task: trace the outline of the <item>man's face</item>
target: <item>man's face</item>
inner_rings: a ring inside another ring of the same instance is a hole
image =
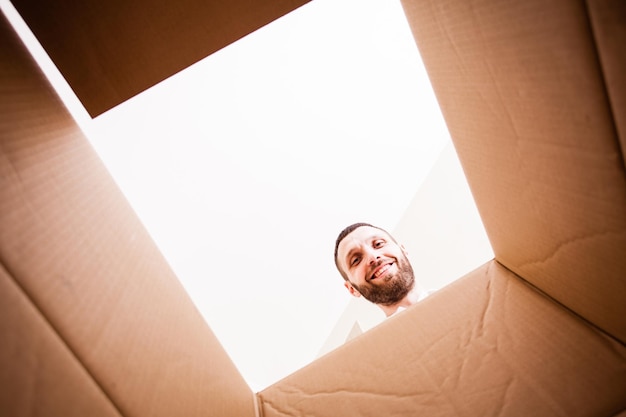
[[[388,234],[381,230],[370,226],[361,226],[345,237],[338,246],[337,259],[339,267],[344,271],[348,278],[345,285],[352,294],[356,296],[362,295],[370,301],[377,304],[392,305],[401,300],[414,287],[414,274],[403,247],[399,246]]]

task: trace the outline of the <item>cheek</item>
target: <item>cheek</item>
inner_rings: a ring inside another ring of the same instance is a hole
[[[359,267],[355,269],[352,275],[353,275],[354,282],[359,283],[357,284],[362,284],[366,282],[365,276],[366,272],[366,268],[361,266],[359,266]]]

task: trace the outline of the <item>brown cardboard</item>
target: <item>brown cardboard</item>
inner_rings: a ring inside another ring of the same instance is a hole
[[[626,408],[626,347],[561,307],[496,262],[492,261],[429,297],[299,371],[259,393],[264,417],[305,416],[416,416],[611,416]]]
[[[4,397],[0,410],[18,409],[28,402],[36,412],[40,399],[54,406],[49,415],[86,412],[81,415],[114,414],[133,416],[213,415],[240,417],[255,415],[254,396],[198,312],[94,152],[7,22],[3,18],[0,23],[0,95],[0,261],[3,269],[2,285],[20,288],[21,297],[3,294],[0,316],[20,317],[21,322],[2,326],[2,390],[31,397]],[[84,386],[85,397],[72,399],[75,386]],[[36,334],[23,335],[15,328],[22,323]],[[66,388],[50,384],[51,378],[69,382]],[[10,360],[19,351],[29,356],[21,360]],[[21,377],[14,381],[6,381],[17,374]],[[26,408],[18,412],[30,415]]]
[[[2,337],[0,347],[0,415],[16,417],[25,416],[89,416],[116,417],[120,415],[113,405],[46,320],[37,310],[4,269],[0,268],[0,305],[2,309],[0,316],[0,333]]]
[[[92,117],[102,113],[244,36],[308,2],[310,0],[289,0],[255,1],[233,0],[227,1],[179,0],[175,2],[157,2],[148,0],[88,2],[80,2],[68,0],[41,1],[35,0],[12,0],[15,6]]]
[[[583,3],[530,1],[522,2],[491,1],[475,4],[459,1],[422,1],[404,0],[403,4],[443,113],[498,261],[543,290],[558,301],[622,341],[626,342],[626,255],[626,180],[622,153],[608,98],[587,10]],[[602,56],[610,55],[619,51],[606,48]]]
[[[626,3],[619,0],[594,0],[587,2],[591,25],[607,93],[621,147],[623,157],[626,147],[626,54],[623,47],[626,43]]]

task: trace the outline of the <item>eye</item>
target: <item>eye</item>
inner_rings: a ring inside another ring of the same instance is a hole
[[[384,240],[376,240],[375,242],[374,240],[373,247],[375,248],[379,248],[383,246],[384,246],[385,242]]]
[[[352,266],[356,266],[360,261],[360,257],[356,256],[351,259],[350,264]]]

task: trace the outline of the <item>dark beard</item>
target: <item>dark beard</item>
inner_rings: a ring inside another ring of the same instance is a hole
[[[360,286],[353,284],[352,285],[361,295],[372,303],[388,306],[395,304],[404,298],[414,287],[414,272],[408,260],[405,256],[403,259],[398,259],[398,273],[388,281],[381,285],[373,285],[367,284]]]

